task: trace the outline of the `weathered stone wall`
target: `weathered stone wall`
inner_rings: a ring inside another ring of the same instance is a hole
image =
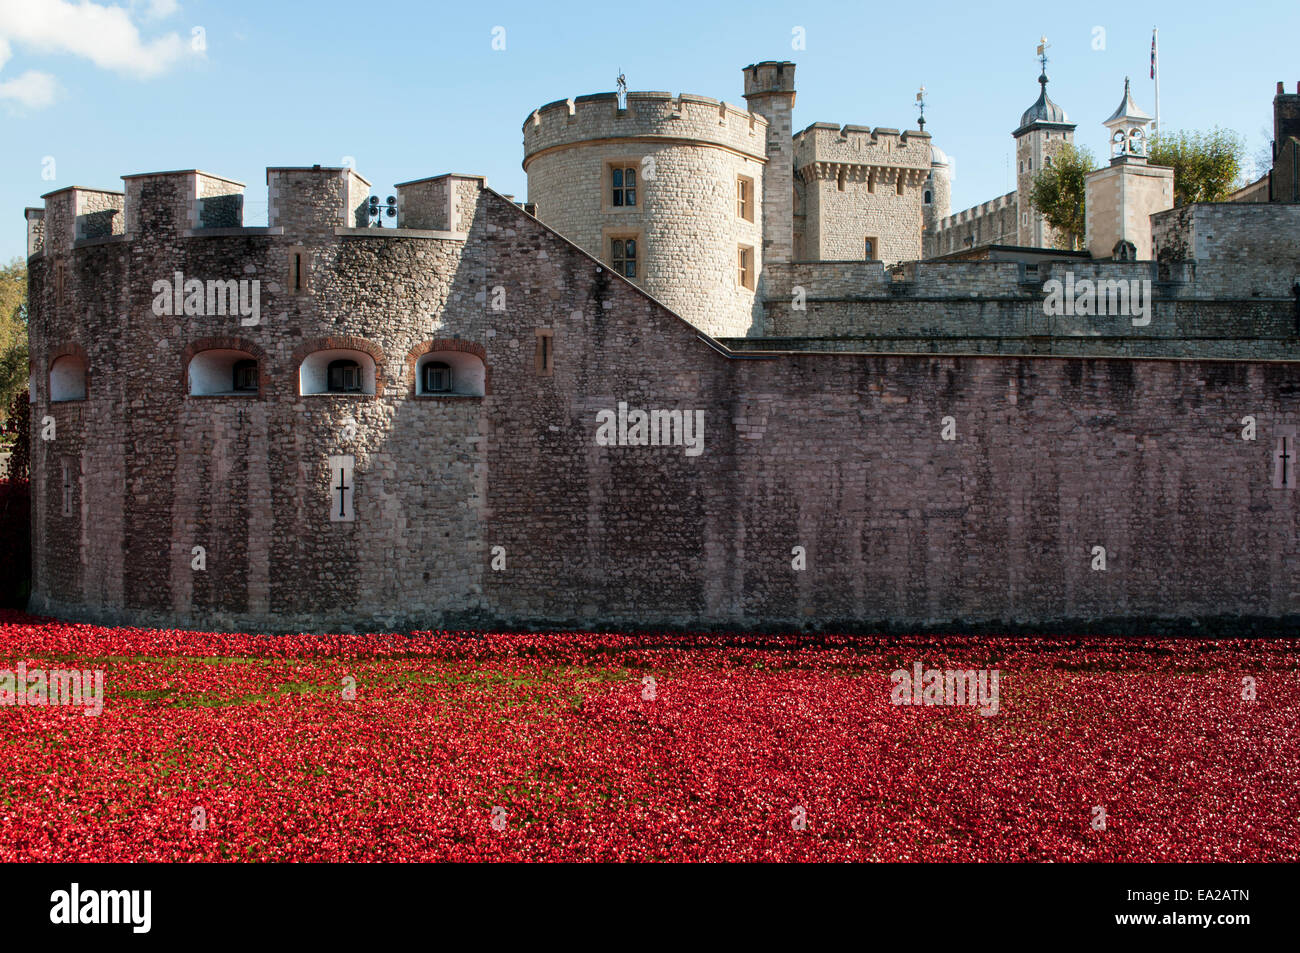
[[[1200,268],[1205,262],[1224,263],[1225,271],[1239,273],[1248,268],[1281,268],[1278,277],[1286,288],[1300,273],[1300,204],[1223,202],[1219,203],[1197,203],[1170,209],[1150,216],[1157,259],[1173,261],[1195,260]]]
[[[1281,618],[1300,613],[1297,492],[1271,489],[1270,467],[1277,428],[1300,423],[1300,364],[1277,362],[804,354],[729,356],[640,291],[497,195],[482,193],[465,240],[404,236],[401,230],[326,233],[286,206],[280,221],[309,223],[283,234],[187,235],[165,223],[124,240],[90,242],[72,249],[66,304],[51,301],[47,255],[31,260],[32,356],[41,372],[66,341],[84,346],[91,375],[87,400],[54,405],[39,394],[32,425],[48,413],[59,421],[56,441],[34,440],[35,608],[87,618],[277,630],[505,621],[513,625],[728,626],[867,623],[1018,622],[1230,615]],[[246,328],[234,319],[154,316],[150,283],[177,270],[198,277],[280,276],[290,245],[307,245],[315,255],[311,294],[290,295],[266,281],[261,325]],[[379,357],[382,385],[375,397],[297,396],[297,357],[313,346],[336,346],[356,337]],[[437,339],[482,349],[492,383],[483,398],[422,399],[410,396],[410,353]],[[596,414],[619,406],[704,412],[703,448],[697,457],[680,446],[598,446]],[[265,363],[260,397],[187,398],[183,357],[205,342],[237,339]],[[354,453],[356,522],[331,523],[327,455]],[[553,331],[554,373],[538,372],[536,329]],[[62,516],[62,460],[76,473],[73,516]],[[207,570],[191,570],[192,546],[207,546]],[[1242,416],[1257,418],[1258,440],[1241,440]],[[502,286],[506,308],[494,311],[486,289]],[[1093,571],[1094,546],[1106,547],[1106,571]],[[793,547],[806,550],[807,570],[792,569]],[[490,569],[496,546],[504,548],[505,569]],[[955,440],[941,438],[945,416],[954,419]]]
[[[757,340],[745,350],[766,348],[957,353],[1142,355],[1217,358],[1291,358],[1300,351],[1300,330],[1290,289],[1292,273],[1267,264],[1244,265],[1209,262],[1159,265],[1152,262],[1064,261],[1025,266],[1014,262],[917,262],[895,277],[876,264],[803,262],[787,266],[770,266],[766,278],[773,293],[766,299],[768,336],[781,340]],[[1135,314],[1049,315],[1045,307],[1048,281],[1107,282],[1149,282],[1152,299],[1149,324],[1133,325]]]

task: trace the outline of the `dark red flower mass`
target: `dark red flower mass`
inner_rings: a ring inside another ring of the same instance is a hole
[[[258,636],[76,625],[0,612],[0,670],[100,669],[104,674],[103,713],[93,718],[72,707],[0,705],[0,861],[247,860],[852,860],[1255,861],[1300,859],[1300,725],[1296,702],[1300,640],[900,637],[447,632],[353,636]],[[970,706],[894,705],[890,673],[917,663],[929,668],[998,670],[1000,703],[993,717]]]

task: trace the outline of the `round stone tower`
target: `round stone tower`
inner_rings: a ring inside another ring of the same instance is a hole
[[[938,147],[931,144],[931,169],[924,186],[922,210],[924,231],[927,237],[932,236],[940,222],[950,214],[951,194],[951,162],[947,155]]]
[[[706,332],[716,336],[746,336],[755,321],[755,291],[762,266],[763,189],[768,122],[760,115],[709,97],[661,92],[628,92],[623,100],[614,92],[552,102],[535,111],[524,123],[524,168],[528,176],[528,202],[535,204],[538,218]]]

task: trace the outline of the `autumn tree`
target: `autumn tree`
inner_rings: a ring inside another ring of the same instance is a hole
[[[1235,188],[1241,175],[1246,151],[1245,143],[1236,133],[1216,127],[1208,133],[1180,131],[1163,133],[1152,139],[1148,158],[1149,164],[1170,167],[1174,170],[1175,206],[1181,206],[1197,202],[1223,201]]]
[[[1095,167],[1095,159],[1089,150],[1065,142],[1050,164],[1041,169],[1034,178],[1030,195],[1030,203],[1057,233],[1056,244],[1059,249],[1074,250],[1082,246],[1085,235],[1085,178]]]

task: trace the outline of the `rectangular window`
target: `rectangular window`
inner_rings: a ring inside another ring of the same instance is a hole
[[[548,376],[553,375],[554,335],[553,329],[547,328],[538,328],[536,333],[535,369],[539,375]]]
[[[744,176],[739,176],[737,180],[737,213],[740,218],[750,222],[754,222],[754,210],[753,201],[754,179]]]
[[[355,522],[355,514],[353,505],[354,483],[354,457],[350,455],[329,455],[328,462],[330,477],[330,521],[335,522]]]
[[[56,304],[63,305],[65,298],[66,270],[64,261],[60,260],[55,263],[54,270],[54,288]]]
[[[738,246],[738,285],[749,290],[754,290],[754,250],[752,246]]]
[[[611,238],[610,255],[611,265],[616,272],[630,279],[637,277],[637,239],[632,237]]]
[[[293,246],[288,249],[289,259],[289,265],[288,286],[293,294],[303,294],[308,292],[308,280],[309,258],[306,249],[302,246]]]
[[[864,242],[865,260],[872,261],[878,260],[878,239],[874,237],[866,237]]]
[[[636,190],[636,170],[634,166],[622,164],[611,167],[612,203],[613,207],[632,207],[637,205]]]
[[[903,195],[904,191],[905,179],[904,175],[901,171],[897,174],[896,187],[896,194]]]
[[[240,360],[235,363],[233,370],[233,390],[241,392],[257,391],[258,387],[257,373],[258,369],[256,361],[248,360]]]

